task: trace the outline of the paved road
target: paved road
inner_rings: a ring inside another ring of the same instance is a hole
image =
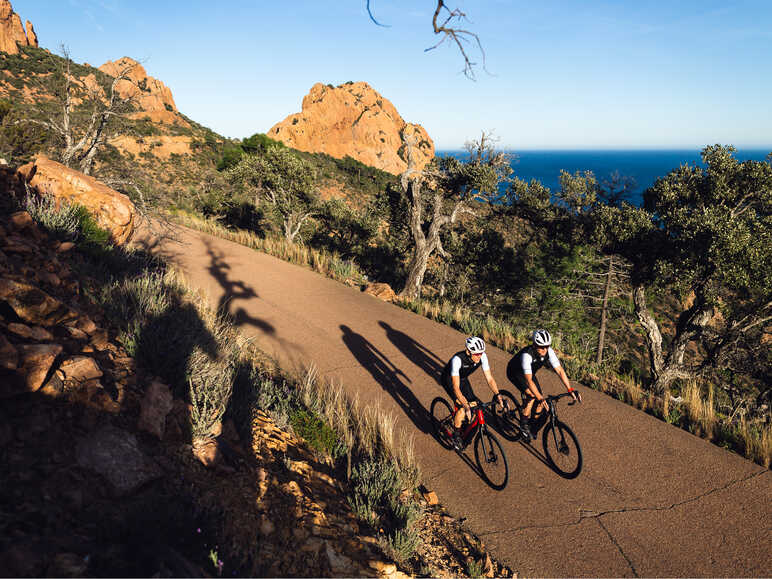
[[[425,482],[455,516],[462,516],[495,554],[524,576],[772,576],[772,472],[595,391],[583,389],[584,405],[562,406],[561,418],[573,427],[583,446],[585,466],[577,480],[562,479],[544,463],[539,443],[527,446],[502,440],[510,466],[510,481],[502,492],[488,487],[461,457],[440,447],[427,430],[426,415],[431,399],[443,393],[435,381],[444,362],[464,345],[462,334],[299,267],[220,239],[182,229],[179,243],[164,241],[156,248],[182,269],[192,285],[207,292],[213,306],[225,306],[245,333],[289,370],[301,370],[313,362],[324,376],[339,382],[365,402],[379,402],[398,417],[399,425],[414,433]],[[489,347],[494,376],[502,387],[506,387],[505,369],[508,354]],[[542,372],[544,389],[556,393],[562,390],[551,374]],[[484,377],[475,375],[472,386],[487,400]]]

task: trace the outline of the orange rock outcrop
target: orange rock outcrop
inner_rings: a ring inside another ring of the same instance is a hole
[[[126,80],[120,80],[115,88],[123,98],[134,98],[137,106],[142,112],[133,114],[136,117],[148,117],[154,122],[169,124],[188,124],[177,115],[178,111],[171,90],[161,81],[147,75],[145,68],[138,62],[128,57],[124,57],[114,61],[109,61],[99,67],[101,71],[113,77],[124,76]]]
[[[351,157],[363,163],[398,175],[406,169],[406,162],[399,156],[402,145],[402,131],[407,128],[418,133],[418,168],[422,167],[434,157],[434,144],[423,127],[405,122],[392,103],[383,97],[365,82],[351,82],[335,87],[317,83],[303,99],[301,112],[293,114],[271,128],[268,134],[271,138],[278,140],[293,148],[308,152],[322,152],[337,158]]]
[[[27,21],[27,27],[26,31],[22,24],[19,16],[15,13],[9,0],[0,0],[0,51],[12,54],[19,54],[19,45],[24,46],[38,46],[38,40],[31,23]]]
[[[67,201],[85,206],[103,228],[109,231],[115,243],[122,244],[131,239],[137,220],[137,212],[135,206],[127,196],[114,190],[92,177],[49,159],[43,155],[39,155],[34,162],[22,166],[18,170],[28,184],[39,191]]]

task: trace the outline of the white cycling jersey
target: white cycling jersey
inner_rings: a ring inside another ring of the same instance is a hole
[[[462,366],[462,361],[459,355],[455,355],[450,362],[450,376],[460,376],[460,370]],[[484,372],[490,370],[490,366],[486,352],[481,354],[480,364]]]
[[[534,371],[533,370],[534,360],[532,355],[527,351],[523,351],[521,357],[521,368],[524,374],[533,375]],[[553,349],[549,346],[546,358],[548,359],[549,365],[553,370],[557,370],[560,365],[559,359]],[[542,359],[537,364],[538,368],[542,366],[546,360]]]

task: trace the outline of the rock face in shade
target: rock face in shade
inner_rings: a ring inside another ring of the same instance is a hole
[[[316,83],[303,99],[301,112],[293,114],[271,128],[267,135],[293,148],[308,152],[321,152],[337,158],[351,157],[363,163],[397,175],[405,170],[406,164],[399,154],[402,144],[402,131],[407,129],[418,133],[418,168],[420,169],[434,157],[434,147],[433,142],[423,127],[405,122],[393,104],[383,97],[365,82],[350,82],[337,87]]]
[[[27,30],[23,27],[20,17],[15,13],[9,0],[0,0],[0,51],[12,54],[19,54],[19,45],[24,46],[38,46],[38,40],[31,23],[27,21]]]

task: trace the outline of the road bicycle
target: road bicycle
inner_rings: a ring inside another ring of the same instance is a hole
[[[436,397],[431,404],[431,413],[435,436],[442,446],[448,449],[454,449],[461,454],[471,443],[473,445],[476,464],[482,476],[491,487],[497,490],[503,489],[508,481],[508,466],[503,449],[497,438],[489,431],[485,419],[485,414],[491,412],[491,407],[495,405],[495,400],[488,403],[477,403],[472,407],[473,418],[467,425],[463,426],[460,433],[461,443],[460,447],[454,446],[453,437],[454,428],[453,419],[459,408],[456,404],[452,410],[450,404],[444,397]]]
[[[572,429],[563,422],[559,420],[557,412],[557,401],[565,397],[572,397],[571,393],[567,392],[555,396],[551,395],[544,397],[548,407],[548,411],[544,411],[531,420],[531,433],[535,439],[539,429],[543,428],[542,433],[542,443],[545,455],[551,467],[560,475],[568,479],[576,478],[581,471],[583,464],[582,451],[578,440]],[[512,441],[520,440],[530,444],[531,436],[520,428],[522,417],[522,406],[508,390],[500,390],[501,395],[506,404],[503,410],[494,410],[493,414],[495,419],[492,423],[498,432],[506,439]],[[576,404],[573,400],[568,405]]]

